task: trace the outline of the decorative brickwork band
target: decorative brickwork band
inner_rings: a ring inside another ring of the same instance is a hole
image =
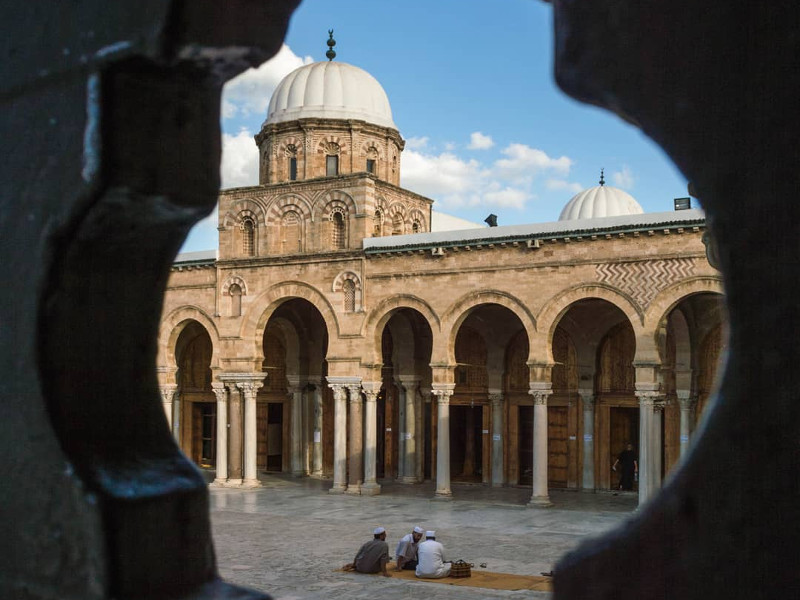
[[[611,285],[625,292],[635,299],[645,309],[657,294],[674,283],[695,275],[695,260],[690,258],[674,258],[649,261],[622,263],[601,264],[596,267],[597,281]]]

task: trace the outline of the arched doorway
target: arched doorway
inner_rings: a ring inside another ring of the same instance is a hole
[[[382,364],[382,385],[377,404],[377,426],[376,471],[378,478],[396,478],[409,483],[422,481],[433,477],[434,446],[435,438],[431,434],[436,411],[432,410],[430,391],[431,383],[430,363],[432,348],[432,332],[429,324],[422,314],[412,308],[400,308],[393,312],[383,330],[381,340]]]
[[[452,481],[502,485],[507,482],[519,483],[521,471],[525,471],[524,460],[520,429],[524,429],[528,408],[532,420],[532,403],[528,394],[529,380],[527,363],[528,339],[523,323],[513,311],[499,304],[487,303],[474,307],[460,324],[455,337],[455,388],[450,404],[450,469]]]
[[[614,459],[629,443],[638,449],[639,437],[639,409],[635,389],[635,371],[633,365],[636,347],[634,330],[625,313],[611,302],[596,298],[588,298],[573,303],[562,315],[553,331],[552,350],[555,364],[552,375],[553,395],[548,403],[549,429],[549,478],[551,487],[612,489],[619,485],[619,474],[611,469]]]
[[[211,370],[212,344],[209,334],[201,324],[195,321],[189,321],[183,328],[176,341],[175,356],[178,369],[176,375],[177,385],[177,395],[179,410],[175,411],[173,418],[173,427],[176,432],[181,449],[201,468],[212,468],[216,466],[216,399],[211,386]]]
[[[727,319],[722,295],[714,293],[700,293],[683,298],[665,316],[661,329],[665,334],[661,348],[665,398],[664,421],[663,475],[667,474],[677,463],[700,417],[706,409],[727,337],[726,330]]]
[[[262,370],[265,375],[264,384],[257,394],[257,466],[261,471],[290,472],[296,475],[330,475],[333,469],[333,398],[326,383],[328,334],[324,320],[316,307],[306,299],[294,298],[282,302],[271,315],[265,328],[262,342],[263,354]]]

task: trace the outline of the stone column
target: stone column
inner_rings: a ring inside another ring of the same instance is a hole
[[[260,485],[257,472],[257,419],[256,400],[257,392],[263,385],[264,374],[256,374],[243,381],[237,381],[237,387],[241,390],[244,397],[244,476],[243,485],[250,487],[256,487]]]
[[[492,417],[492,436],[491,451],[492,487],[501,487],[505,484],[503,453],[504,448],[503,439],[503,397],[501,392],[489,392],[489,399],[491,403]]]
[[[319,477],[322,476],[323,468],[322,440],[323,422],[323,392],[321,384],[316,386],[313,395],[314,410],[313,429],[312,473],[312,475]]]
[[[552,392],[549,384],[532,384],[529,393],[533,398],[534,410],[533,433],[533,474],[532,496],[528,506],[535,507],[544,507],[552,505],[549,499],[548,486],[548,422],[547,399]]]
[[[662,479],[662,449],[663,445],[662,432],[662,426],[665,404],[663,396],[659,395],[653,405],[653,414],[651,426],[651,442],[650,453],[652,468],[649,480],[650,490],[650,497],[656,494],[661,487]]]
[[[335,494],[341,494],[345,492],[347,486],[346,479],[346,462],[347,458],[346,453],[346,388],[340,384],[330,384],[334,398],[334,462],[333,485],[329,492]]]
[[[691,429],[691,415],[697,400],[697,397],[690,397],[688,392],[683,392],[679,391],[677,394],[680,407],[680,455],[682,459],[688,451]]]
[[[381,381],[376,382],[364,382],[362,385],[365,397],[364,440],[364,482],[361,486],[361,495],[376,495],[380,493],[381,486],[376,481],[377,423],[377,397],[381,388]]]
[[[397,456],[397,480],[402,481],[405,476],[405,428],[406,418],[405,414],[406,408],[406,391],[404,387],[399,381],[394,381],[398,392],[397,396],[398,418],[397,422],[395,426],[398,432],[397,439],[397,445],[398,449]]]
[[[242,404],[241,393],[235,381],[226,380],[225,384],[229,394],[229,462],[228,485],[241,485],[243,480],[242,463],[243,420],[242,415]]]
[[[181,435],[181,422],[182,418],[181,401],[181,395],[177,390],[173,397],[172,412],[172,419],[171,423],[172,433],[178,444],[180,447]]]
[[[419,381],[415,379],[400,378],[400,383],[404,393],[405,418],[403,428],[405,441],[402,447],[404,456],[403,463],[403,475],[401,479],[402,483],[418,483],[417,477],[416,430],[417,426],[416,409],[416,389]]]
[[[299,477],[304,474],[302,457],[303,423],[302,414],[303,410],[302,397],[302,389],[297,378],[287,378],[289,381],[289,393],[291,397],[291,423],[290,456],[291,474],[295,477]]]
[[[349,438],[350,446],[348,485],[346,491],[347,494],[357,495],[361,494],[363,459],[363,425],[361,385],[348,385],[350,408]]]
[[[169,428],[172,430],[173,416],[173,401],[177,388],[177,384],[163,384],[159,386],[162,398],[162,403]]]
[[[583,463],[582,476],[582,489],[593,491],[595,490],[595,480],[594,473],[595,469],[594,450],[595,411],[594,413],[595,398],[592,389],[579,389],[578,391],[582,401],[583,407],[583,431],[582,454]]]
[[[450,486],[450,440],[449,403],[456,384],[434,384],[432,392],[437,398],[438,411],[437,418],[438,422],[437,429],[437,451],[436,466],[437,464],[435,498],[445,500],[452,499],[452,492]]]
[[[416,434],[416,467],[417,481],[422,483],[425,479],[426,453],[427,452],[426,439],[425,423],[426,405],[429,405],[431,396],[430,392],[430,388],[420,388],[420,394],[417,398],[416,423],[417,421]]]
[[[658,391],[637,391],[635,395],[639,398],[640,414],[640,433],[638,461],[639,469],[638,493],[640,505],[645,503],[652,495],[653,465],[652,427],[653,421],[654,404],[658,396]]]
[[[212,389],[216,397],[217,403],[216,426],[216,475],[213,485],[220,486],[227,484],[228,472],[228,441],[227,392],[223,384],[217,383],[212,383]]]

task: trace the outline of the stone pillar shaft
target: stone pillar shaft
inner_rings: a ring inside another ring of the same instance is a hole
[[[321,476],[323,471],[322,439],[323,423],[323,404],[322,389],[320,385],[313,392],[314,410],[313,434],[312,471],[313,475],[317,476]]]
[[[438,423],[437,428],[436,486],[435,497],[442,499],[450,499],[452,495],[450,477],[450,433],[449,406],[450,398],[453,394],[454,384],[450,384],[445,388],[434,388],[433,393],[437,398],[438,413],[437,418]]]
[[[416,381],[401,381],[405,409],[404,414],[405,417],[403,426],[404,440],[402,447],[403,451],[403,476],[401,480],[405,483],[417,483],[417,468],[416,427],[417,423],[416,412]]]
[[[229,433],[229,473],[228,484],[241,485],[243,477],[242,466],[242,445],[243,425],[241,392],[235,383],[226,383],[229,393],[229,420],[230,424]]]
[[[217,400],[216,429],[216,471],[215,484],[222,485],[227,482],[228,474],[228,429],[227,406],[227,392],[224,386],[221,384],[212,383],[212,388]]]
[[[594,437],[595,415],[594,407],[595,399],[592,390],[580,390],[579,393],[581,397],[583,405],[583,439],[582,446],[583,454],[582,487],[585,490],[595,490],[595,481],[594,472],[595,468],[594,459]]]
[[[551,392],[549,388],[537,388],[528,391],[533,396],[534,408],[533,437],[533,476],[532,495],[529,505],[534,506],[551,506],[548,490],[548,422],[547,399]]]
[[[364,445],[364,482],[361,488],[362,495],[375,495],[380,493],[380,486],[376,480],[377,433],[377,397],[380,390],[380,382],[372,385],[364,384],[365,404],[364,402],[365,411],[364,428],[365,426]]]
[[[404,387],[398,383],[397,386],[398,393],[397,397],[398,415],[398,420],[396,425],[398,432],[397,438],[398,442],[397,461],[397,479],[402,481],[405,476],[405,429],[406,418],[405,414],[406,410],[406,392]]]
[[[640,407],[640,413],[639,470],[639,505],[645,503],[658,489],[660,481],[660,440],[661,436],[660,421],[660,412],[656,422],[655,408],[660,396],[658,391],[640,391],[635,393],[639,399]],[[658,454],[658,461],[656,462],[655,454]],[[658,433],[654,430],[658,424]],[[658,465],[658,473],[655,472]]]
[[[680,457],[683,458],[688,451],[691,431],[691,417],[692,411],[696,403],[696,398],[686,396],[682,396],[679,391],[678,399],[680,407]]]
[[[360,495],[360,489],[363,481],[362,476],[363,461],[362,400],[360,386],[348,386],[350,409],[349,438],[350,446],[348,486],[346,492],[349,494]]]
[[[237,386],[243,393],[245,405],[244,409],[244,485],[253,486],[259,485],[257,470],[257,421],[256,398],[258,389],[264,384],[255,377],[249,381],[237,382]],[[258,378],[264,378],[259,373]]]
[[[298,477],[304,475],[302,450],[303,432],[303,421],[302,417],[303,407],[303,397],[302,390],[299,386],[295,386],[290,391],[292,400],[291,405],[291,466],[291,471],[293,476]]]
[[[331,384],[330,386],[333,391],[334,399],[334,462],[333,485],[329,493],[344,493],[347,487],[346,480],[346,407],[346,391],[343,385]]]
[[[501,393],[497,393],[488,395],[491,402],[492,416],[491,469],[492,487],[501,487],[505,484],[503,452],[504,448],[503,441],[503,398]]]
[[[169,428],[172,430],[173,422],[173,404],[174,398],[177,388],[176,384],[166,384],[160,386],[160,389],[162,397],[162,403]]]

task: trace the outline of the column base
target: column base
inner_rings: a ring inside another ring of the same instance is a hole
[[[335,485],[331,488],[330,488],[328,492],[329,494],[340,495],[344,494],[346,490],[346,486],[343,484],[333,484]]]
[[[262,486],[261,482],[257,479],[246,479],[241,482],[241,487],[246,488],[255,488],[262,487]]]
[[[361,485],[361,495],[366,496],[370,496],[379,495],[381,490],[381,485],[373,482],[374,483],[366,483]]]
[[[304,471],[300,470],[301,471],[293,471],[291,472],[291,476],[295,478],[298,478],[306,476],[306,474]]]
[[[528,507],[535,508],[545,508],[552,507],[553,505],[548,496],[533,496],[527,505]]]
[[[229,478],[226,483],[226,487],[240,487],[244,481],[240,478],[234,479]]]
[[[419,483],[419,479],[415,476],[403,476],[397,479],[398,483],[409,484],[414,484]]]
[[[209,484],[209,487],[217,488],[228,487],[227,480],[228,479],[223,479],[217,478]]]
[[[491,487],[496,488],[501,488],[505,487],[505,483],[499,482],[493,482],[491,485]]]
[[[361,484],[352,484],[348,485],[344,493],[348,495],[361,495]]]
[[[440,491],[436,490],[433,500],[445,501],[449,501],[453,500],[451,491]]]

